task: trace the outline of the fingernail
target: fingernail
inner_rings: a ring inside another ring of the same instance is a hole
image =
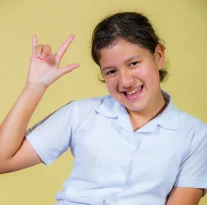
[[[68,37],[71,38],[71,37],[74,38],[75,36],[76,35],[72,34]]]

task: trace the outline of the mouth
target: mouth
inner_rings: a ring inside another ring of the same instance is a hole
[[[127,99],[129,100],[133,100],[138,98],[142,92],[144,87],[144,85],[141,85],[137,87],[132,90],[131,90],[127,92],[122,92]]]

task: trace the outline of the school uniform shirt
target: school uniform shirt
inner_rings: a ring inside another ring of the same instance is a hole
[[[74,158],[73,169],[68,179],[64,182],[63,186],[64,190],[58,193],[56,197],[57,201],[57,205],[76,205],[80,204],[95,205],[164,205],[171,190],[175,187],[207,188],[207,125],[201,121],[179,110],[173,106],[171,97],[167,93],[163,92],[163,96],[169,103],[165,110],[159,115],[139,129],[134,131],[128,114],[124,106],[109,96],[74,101],[64,106],[43,120],[26,132],[26,137],[42,160],[46,165],[50,164],[69,148]]]

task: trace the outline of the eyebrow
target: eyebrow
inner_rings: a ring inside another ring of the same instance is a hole
[[[140,55],[137,55],[133,56],[126,60],[124,63],[126,63],[136,58],[140,58]],[[110,66],[108,67],[104,67],[100,70],[103,70],[101,71],[113,68],[115,66]]]

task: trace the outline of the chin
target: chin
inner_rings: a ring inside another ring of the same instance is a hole
[[[145,109],[144,105],[143,107],[139,106],[126,106],[124,105],[126,109],[130,112],[139,112]]]

